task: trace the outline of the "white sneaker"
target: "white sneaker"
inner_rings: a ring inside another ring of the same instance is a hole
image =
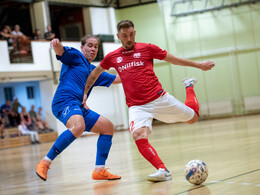
[[[195,78],[184,78],[182,81],[185,87],[187,87],[194,86],[194,85],[197,81],[197,79]]]
[[[160,168],[153,174],[148,175],[147,180],[149,181],[156,182],[165,181],[172,180],[172,176],[171,172],[165,170],[161,168]]]

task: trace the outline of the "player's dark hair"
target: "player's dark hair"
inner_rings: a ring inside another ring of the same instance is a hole
[[[84,46],[89,38],[94,38],[98,40],[98,45],[100,42],[100,41],[98,37],[93,35],[84,35],[86,36],[82,37],[81,42],[81,46]]]
[[[133,27],[134,29],[134,25],[132,21],[128,20],[124,20],[120,21],[117,25],[117,30],[119,33],[120,29],[124,28],[128,28]]]

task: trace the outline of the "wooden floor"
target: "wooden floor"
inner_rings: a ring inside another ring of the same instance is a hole
[[[146,176],[156,170],[142,158],[139,153],[128,131],[118,132],[114,135],[113,143],[107,165],[112,173],[118,174],[122,176],[122,180],[116,181],[92,181],[91,176],[95,162],[96,144],[97,136],[91,136],[83,137],[77,140],[60,155],[53,163],[49,172],[47,181],[45,182],[39,179],[35,173],[35,166],[38,162],[48,151],[53,143],[47,143],[0,150],[0,195],[4,194],[8,195],[15,194],[48,194],[57,194],[68,195],[72,194],[103,195],[117,194],[128,195],[170,195],[174,194],[179,195],[185,194],[192,195],[243,195],[260,194],[260,115],[216,120],[204,121],[191,125],[184,124],[164,125],[154,125],[153,132],[150,137],[150,141],[157,151],[168,168],[173,174],[173,180],[168,182],[154,183],[146,181]],[[184,177],[184,167],[186,163],[193,159],[201,159],[208,165],[209,171],[209,176],[203,185],[199,186],[194,186],[186,181]]]

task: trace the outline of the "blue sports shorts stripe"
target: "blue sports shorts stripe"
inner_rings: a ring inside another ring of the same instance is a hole
[[[77,105],[73,104],[75,105],[65,105],[65,107],[62,112],[53,112],[53,113],[58,120],[60,120],[66,127],[66,124],[70,117],[74,115],[79,115],[83,116],[85,123],[85,131],[86,131],[90,132],[92,128],[95,124],[100,116],[99,114],[89,109],[87,110],[82,106]],[[55,114],[58,113],[60,114]]]

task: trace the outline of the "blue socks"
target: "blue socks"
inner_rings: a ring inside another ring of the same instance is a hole
[[[110,135],[104,135],[100,134],[97,142],[97,149],[96,162],[96,166],[101,166],[99,165],[104,166],[105,164],[105,162],[108,156],[108,154],[110,150],[112,143],[112,137],[114,136]]]
[[[54,160],[58,155],[72,143],[76,138],[71,132],[70,130],[66,130],[60,135],[48,153],[47,156],[50,160]],[[112,135],[104,135],[100,134],[97,143],[97,149],[96,162],[96,166],[105,166],[105,163],[107,159],[112,143]]]
[[[76,138],[71,132],[70,130],[67,130],[63,132],[58,138],[50,150],[47,155],[48,158],[52,160],[58,156],[56,155],[58,155],[72,143]]]

